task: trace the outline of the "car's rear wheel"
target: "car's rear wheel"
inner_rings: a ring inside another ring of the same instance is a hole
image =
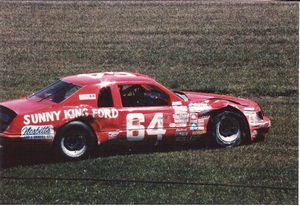
[[[81,159],[87,156],[92,149],[94,148],[95,144],[95,140],[94,135],[92,131],[89,126],[88,126],[82,122],[76,121],[74,121],[64,126],[61,130],[59,134],[59,136],[56,142],[56,148],[63,158],[70,160],[74,160]]]
[[[212,135],[214,139],[215,143],[216,143],[221,146],[226,147],[239,146],[242,142],[242,138],[244,133],[243,129],[242,120],[239,114],[229,111],[225,111],[220,113],[213,117],[212,126]]]

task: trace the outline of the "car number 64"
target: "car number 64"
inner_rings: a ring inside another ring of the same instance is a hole
[[[130,141],[139,141],[143,140],[145,136],[145,132],[149,135],[157,135],[157,140],[161,140],[166,131],[163,127],[163,113],[156,113],[148,126],[146,130],[145,131],[145,126],[140,123],[145,123],[145,118],[144,114],[140,113],[131,113],[126,116],[127,127],[127,139]]]

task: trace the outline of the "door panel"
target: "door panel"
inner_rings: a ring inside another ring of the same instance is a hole
[[[176,102],[177,105],[172,105],[170,98],[170,96],[157,86],[149,84],[121,84],[117,86],[122,106],[118,109],[119,113],[119,122],[121,123],[120,127],[123,133],[122,137],[124,137],[129,141],[142,141],[153,140],[158,141],[167,139],[176,136],[177,133],[183,136],[183,134],[187,134],[188,112],[187,107],[181,105],[181,102]]]
[[[126,132],[126,137],[128,141],[139,141],[155,139],[156,140],[161,140],[170,136],[174,135],[175,128],[170,128],[170,124],[172,123],[173,115],[173,109],[167,106],[168,107],[149,107],[127,108],[123,108],[119,110],[119,116],[122,130]]]

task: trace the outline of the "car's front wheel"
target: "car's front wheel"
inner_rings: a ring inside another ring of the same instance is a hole
[[[240,117],[237,113],[229,111],[224,111],[224,112],[217,114],[214,118],[213,116],[212,129],[212,135],[213,137],[215,142],[219,145],[225,147],[237,146],[241,144],[242,142],[242,138],[244,133],[241,119]]]
[[[92,131],[89,126],[88,126],[82,122],[76,121],[74,121],[64,126],[61,130],[59,134],[58,138],[56,142],[56,147],[59,153],[66,159],[70,160],[74,160],[81,159],[87,156],[90,151],[94,148],[95,144],[95,140],[94,135]]]

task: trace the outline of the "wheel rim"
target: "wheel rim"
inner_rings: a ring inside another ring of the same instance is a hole
[[[237,119],[233,117],[224,117],[219,121],[217,125],[217,130],[218,136],[222,142],[232,142],[239,138],[241,133],[240,129],[240,125]]]
[[[63,152],[68,156],[72,158],[76,158],[81,156],[84,155],[87,149],[87,144],[85,134],[79,131],[72,131],[63,136],[61,140],[61,147]]]

